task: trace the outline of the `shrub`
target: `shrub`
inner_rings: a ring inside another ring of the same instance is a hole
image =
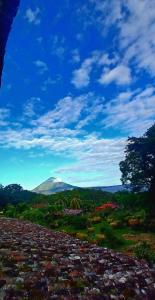
[[[102,217],[98,216],[96,216],[94,217],[90,219],[89,218],[90,222],[91,222],[95,224],[96,223],[98,223],[102,221]]]
[[[121,222],[117,221],[113,221],[109,224],[114,228],[118,228],[121,227]]]
[[[140,224],[140,220],[137,218],[132,218],[128,220],[128,225],[134,228],[135,227],[139,226]]]
[[[123,224],[126,224],[126,222],[129,216],[130,212],[128,210],[124,211],[126,210],[118,210],[116,211],[108,218],[109,222],[117,220]]]
[[[26,210],[24,211],[21,216],[22,216],[23,219],[31,221],[35,223],[37,223],[41,225],[44,225],[45,224],[45,220],[44,215],[42,211],[38,209],[34,209],[32,208],[28,210]]]
[[[76,237],[80,239],[87,239],[88,235],[87,237],[87,234],[83,233],[80,233],[80,232],[76,234]]]
[[[155,254],[153,250],[151,248],[149,244],[145,241],[143,242],[142,242],[135,247],[135,251],[134,252],[136,256],[140,259],[144,259],[150,263],[155,263]]]
[[[150,231],[155,232],[155,220],[154,219],[151,219],[143,225],[146,227],[144,228]]]
[[[93,233],[95,231],[94,227],[88,227],[87,229],[88,233]]]
[[[72,225],[75,229],[86,229],[88,224],[88,220],[86,216],[75,216],[71,218],[70,217],[70,222],[72,222],[68,225]]]
[[[103,240],[101,241],[105,240],[106,237],[105,234],[96,234],[96,240],[98,241],[100,241]]]
[[[123,245],[124,243],[124,239],[119,237],[115,232],[114,229],[107,224],[106,224],[102,225],[102,226],[100,230],[102,234],[103,233],[105,235],[108,246],[112,248],[116,248]]]

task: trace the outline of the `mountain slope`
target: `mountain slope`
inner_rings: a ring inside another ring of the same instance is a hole
[[[69,184],[65,183],[58,179],[53,177],[51,177],[45,181],[38,186],[34,189],[33,188],[33,192],[42,194],[49,195],[54,193],[63,191],[68,190],[73,190],[73,189],[78,187],[74,186],[73,186]]]
[[[100,190],[108,192],[113,193],[121,191],[125,191],[128,189],[121,185],[116,185],[114,186],[105,186],[93,187],[93,189]]]
[[[79,189],[79,187],[78,186],[74,186],[63,182],[59,179],[57,178],[51,177],[45,181],[38,186],[34,189],[33,188],[33,192],[47,195],[68,190]],[[120,191],[127,190],[121,185],[116,185],[114,186],[104,186],[92,187],[88,187],[88,189],[100,190],[103,191],[113,193]],[[82,188],[85,189],[87,188]]]

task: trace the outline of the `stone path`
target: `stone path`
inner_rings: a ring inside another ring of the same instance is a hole
[[[146,262],[137,260],[131,257],[113,251],[105,248],[98,247],[74,238],[66,234],[51,231],[41,226],[19,220],[0,218],[0,300],[22,300],[26,299],[39,300],[79,300],[121,300],[125,299],[130,300],[155,300],[155,268],[150,269]]]

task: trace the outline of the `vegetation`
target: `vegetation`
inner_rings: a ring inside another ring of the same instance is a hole
[[[154,250],[153,252],[150,246],[147,242],[143,241],[145,242],[142,242],[138,245],[135,247],[135,254],[138,258],[147,260],[150,263],[155,263],[155,255]]]
[[[66,232],[78,238],[106,247],[127,252],[131,252],[139,257],[152,261],[150,257],[154,257],[149,250],[145,245],[140,247],[138,242],[133,241],[130,239],[130,235],[135,237],[144,232],[150,234],[154,237],[155,225],[154,219],[150,216],[152,214],[147,202],[148,192],[132,193],[134,192],[120,192],[113,194],[95,190],[85,189],[66,191],[48,196],[36,194],[25,191],[21,188],[12,185],[8,188],[2,188],[3,194],[1,194],[1,215],[8,217],[27,220],[47,227],[53,230]],[[65,215],[66,208],[69,209],[82,210],[81,215]],[[8,199],[11,199],[10,204],[4,201],[3,195],[7,195]],[[18,200],[18,201],[13,200],[16,195]],[[137,247],[134,252],[133,244]],[[23,202],[23,198],[28,200],[24,201]],[[146,254],[148,251],[148,257]]]
[[[148,196],[151,206],[155,213],[155,202],[154,204],[155,196],[155,124],[151,127],[150,127],[142,137],[132,137],[128,138],[128,143],[126,147],[126,152],[125,150],[126,155],[125,160],[120,163],[120,167],[122,174],[122,184],[129,184],[134,192],[141,191],[145,189],[149,191]]]
[[[16,204],[20,202],[27,202],[32,200],[33,199],[34,201],[37,196],[38,195],[29,191],[23,190],[23,188],[18,184],[11,184],[4,187],[3,185],[0,185],[0,207],[4,207],[8,204]]]
[[[66,232],[78,238],[103,246],[124,251],[131,254],[134,254],[141,259],[145,259],[150,263],[155,262],[155,255],[154,251],[155,247],[155,222],[154,218],[155,206],[154,202],[155,188],[155,124],[143,136],[138,138],[134,137],[128,139],[128,143],[126,149],[126,155],[125,160],[120,163],[120,168],[122,172],[122,180],[123,184],[130,184],[132,190],[119,192],[113,194],[99,190],[91,189],[76,189],[62,192],[51,195],[42,195],[23,190],[21,186],[17,184],[12,184],[4,187],[0,184],[0,196],[1,216],[23,219],[45,226],[51,229]],[[143,239],[139,240],[141,235],[143,235]]]

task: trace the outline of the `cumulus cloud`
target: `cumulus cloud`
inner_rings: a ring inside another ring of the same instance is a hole
[[[114,68],[110,70],[105,71],[105,73],[103,73],[99,80],[98,80],[100,84],[108,84],[113,82],[119,85],[123,85],[130,84],[131,80],[131,73],[129,67],[123,65],[119,65]]]
[[[35,25],[39,25],[41,21],[39,16],[40,14],[40,10],[37,6],[35,10],[33,10],[30,8],[27,9],[25,13],[25,19],[30,23]]]

